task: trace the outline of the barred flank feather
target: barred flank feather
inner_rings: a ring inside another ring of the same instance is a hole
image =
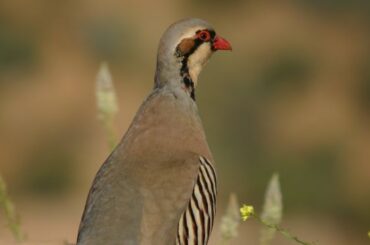
[[[199,174],[190,200],[187,208],[181,217],[178,226],[177,245],[206,245],[208,241],[213,225],[216,211],[216,205],[217,183],[216,175],[213,165],[205,158],[200,156],[200,165]]]

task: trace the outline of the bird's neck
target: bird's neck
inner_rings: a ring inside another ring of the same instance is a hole
[[[181,57],[181,59],[177,59],[174,65],[167,64],[165,63],[157,62],[157,68],[155,78],[155,88],[159,88],[166,87],[172,89],[178,90],[180,89],[186,93],[191,99],[195,101],[195,91],[197,76],[194,78],[189,68],[188,61],[188,57]]]
[[[195,83],[191,76],[189,72],[188,61],[188,57],[183,57],[181,64],[180,74],[181,76],[181,85],[186,91],[195,102]]]

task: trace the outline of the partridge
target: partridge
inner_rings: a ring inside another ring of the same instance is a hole
[[[90,189],[79,228],[77,240],[77,245],[113,245],[117,244],[142,245],[207,244],[215,218],[217,189],[216,174],[213,164],[214,160],[209,148],[198,112],[195,96],[195,90],[200,72],[212,54],[218,50],[232,50],[229,42],[217,35],[211,25],[200,19],[191,18],[178,21],[170,26],[163,35],[159,44],[154,89],[142,104],[125,135],[98,171]]]

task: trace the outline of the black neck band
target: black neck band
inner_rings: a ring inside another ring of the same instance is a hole
[[[182,62],[181,60],[182,65],[180,70],[180,74],[182,78],[182,82],[185,86],[188,91],[189,91],[191,99],[192,98],[195,102],[195,86],[193,81],[191,78],[190,73],[189,75],[188,62],[189,58],[203,42],[201,40],[197,39],[195,39],[194,42],[194,44],[192,48],[189,52],[182,56]]]

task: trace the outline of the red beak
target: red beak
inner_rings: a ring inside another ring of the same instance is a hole
[[[216,36],[213,41],[212,49],[216,51],[217,50],[232,50],[231,44],[225,39],[219,36]]]

